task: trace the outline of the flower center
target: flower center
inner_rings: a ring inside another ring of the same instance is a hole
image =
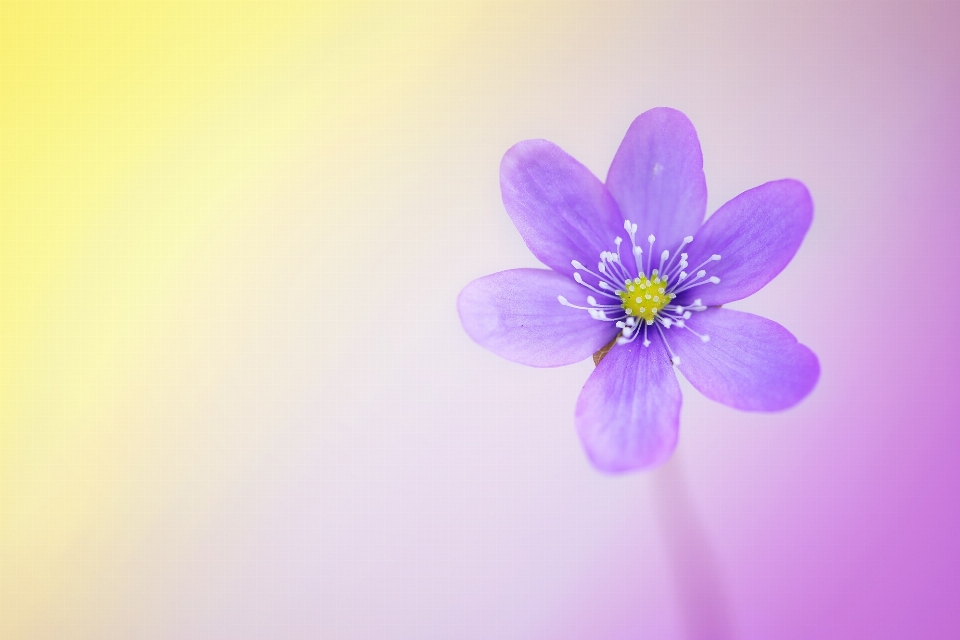
[[[576,282],[598,296],[587,295],[588,306],[572,304],[563,295],[558,296],[559,304],[587,311],[595,320],[615,323],[621,334],[616,339],[616,345],[626,344],[641,337],[645,347],[650,345],[649,333],[654,330],[661,336],[675,366],[679,364],[679,359],[670,348],[665,331],[674,328],[690,331],[705,343],[709,341],[709,336],[697,332],[685,323],[693,313],[707,310],[699,298],[682,305],[673,302],[678,295],[704,285],[720,283],[719,277],[708,276],[705,268],[722,257],[715,253],[689,272],[688,254],[682,250],[695,239],[688,235],[673,252],[667,249],[657,252],[653,250],[657,239],[652,234],[647,237],[647,252],[636,242],[637,225],[628,220],[623,223],[630,242],[628,249],[620,236],[614,239],[616,251],[602,251],[596,271],[589,269],[576,259],[571,261]]]
[[[622,302],[621,307],[626,315],[645,320],[647,324],[652,324],[658,313],[676,296],[672,293],[668,293],[668,282],[666,277],[662,278],[658,275],[658,271],[654,269],[651,279],[644,275],[628,280],[624,284],[624,289],[617,292]]]

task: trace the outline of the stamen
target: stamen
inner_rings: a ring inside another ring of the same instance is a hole
[[[675,260],[678,254],[680,256],[682,261],[686,259],[687,253],[681,253],[683,248],[694,240],[694,236],[686,236],[681,243],[673,255],[673,259],[668,264],[667,268],[668,272],[673,266],[673,260]]]
[[[709,335],[699,333],[688,326],[685,326],[686,329],[698,337],[699,337],[702,343],[706,343],[710,341]]]
[[[670,357],[671,355],[671,362],[673,366],[678,367],[680,363],[680,359],[679,356],[675,355],[673,351],[670,347],[665,335],[662,329],[657,325],[658,332],[659,332]]]
[[[652,255],[653,253],[652,248],[654,243],[656,239],[654,235],[650,234],[648,237],[649,247],[648,263],[648,267],[647,271],[652,270]]]
[[[720,254],[714,254],[697,267],[697,269],[700,269],[706,265],[710,262],[714,261],[718,261],[722,258]]]
[[[583,281],[583,279],[579,272],[574,272],[574,278],[577,283],[599,294],[615,300],[618,298],[615,294],[611,294],[600,290]],[[611,288],[605,282],[601,281],[598,283],[601,288]]]
[[[586,311],[596,320],[614,322],[619,332],[616,344],[626,344],[638,338],[643,327],[643,346],[650,347],[649,328],[652,324],[661,335],[673,366],[679,366],[681,360],[672,350],[666,339],[665,331],[674,328],[690,330],[705,343],[709,341],[709,336],[695,332],[685,322],[693,313],[707,310],[699,298],[689,305],[671,304],[678,295],[697,286],[720,283],[720,277],[707,275],[705,265],[721,259],[719,254],[714,254],[694,270],[692,277],[688,271],[688,254],[682,250],[693,241],[693,236],[686,236],[676,250],[665,249],[659,253],[660,259],[657,268],[653,269],[653,248],[657,238],[652,233],[647,237],[648,243],[646,270],[643,264],[643,250],[636,242],[637,224],[624,220],[624,228],[629,236],[631,251],[637,271],[634,277],[622,260],[623,237],[615,237],[616,252],[602,251],[595,272],[588,269],[578,260],[572,260],[575,281],[592,292],[610,299],[610,303],[601,303],[592,295],[586,295],[587,306],[572,304],[563,296],[557,296],[558,301],[565,306]],[[583,274],[587,274],[597,280],[588,282]]]

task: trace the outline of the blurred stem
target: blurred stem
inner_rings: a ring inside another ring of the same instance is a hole
[[[721,570],[708,536],[695,510],[683,471],[683,466],[679,456],[675,456],[653,474],[655,499],[666,549],[673,572],[680,612],[687,640],[731,640],[733,635],[728,598],[724,587]]]

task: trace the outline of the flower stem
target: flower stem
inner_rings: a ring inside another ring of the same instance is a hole
[[[691,640],[728,640],[734,637],[728,599],[723,583],[722,572],[712,547],[709,537],[695,511],[683,472],[681,461],[676,453],[671,460],[653,474],[655,497],[666,550],[673,570],[680,614],[685,630],[685,637]]]

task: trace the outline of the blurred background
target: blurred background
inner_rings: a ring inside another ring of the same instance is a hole
[[[516,2],[109,3],[0,3],[0,639],[658,639],[945,638],[960,635],[960,344],[957,336],[960,211],[960,6],[954,3]],[[800,406],[782,414],[746,414],[709,402],[685,383],[680,444],[674,459],[655,472],[610,478],[590,468],[573,430],[573,405],[593,363],[540,371],[503,361],[470,342],[460,327],[454,300],[467,281],[496,270],[536,265],[502,208],[497,170],[503,151],[524,138],[552,139],[603,178],[625,130],[638,113],[660,104],[683,110],[700,131],[712,211],[742,190],[785,176],[806,182],[817,206],[812,229],[792,265],[760,293],[734,306],[778,320],[821,357],[820,385]]]

